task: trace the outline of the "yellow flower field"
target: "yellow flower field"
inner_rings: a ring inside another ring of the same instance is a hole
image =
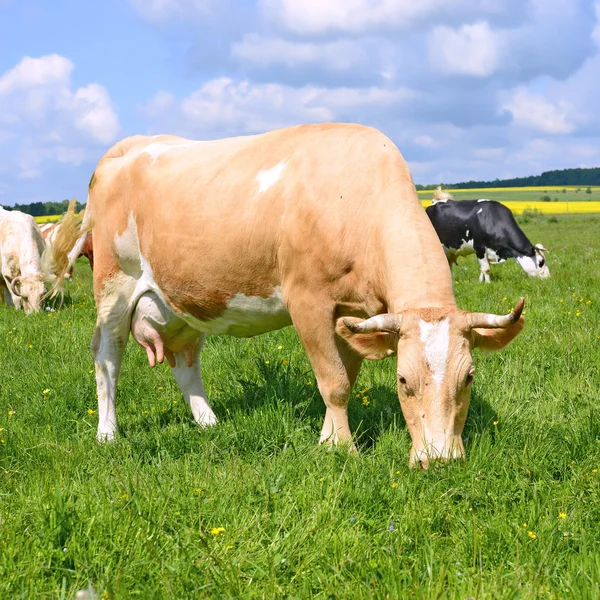
[[[36,223],[41,224],[60,221],[62,217],[62,215],[51,215],[47,216],[38,216],[34,217]]]
[[[508,201],[501,203],[509,208],[515,214],[520,214],[526,209],[536,209],[545,214],[579,214],[600,213],[600,201],[580,202],[567,202],[563,201],[553,202],[531,201]],[[431,200],[420,200],[424,208],[431,204]]]

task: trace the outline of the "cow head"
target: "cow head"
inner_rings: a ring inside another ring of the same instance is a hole
[[[11,283],[11,287],[14,297],[16,309],[22,306],[26,314],[39,311],[41,307],[42,299],[45,293],[45,285],[43,275],[33,275],[31,276],[22,276],[14,278]]]
[[[502,348],[518,335],[525,323],[521,315],[524,302],[522,297],[514,310],[507,317],[484,313],[468,313],[455,308],[409,309],[400,314],[379,315],[366,320],[355,318],[340,318],[337,323],[337,331],[353,349],[366,358],[378,360],[397,353],[397,375],[399,400],[412,440],[409,464],[426,468],[431,460],[457,458],[464,457],[464,448],[461,436],[469,405],[471,388],[475,374],[471,352],[477,347],[483,350],[497,350]]]
[[[532,249],[531,255],[521,256],[516,258],[517,261],[523,269],[529,276],[545,279],[550,277],[550,272],[545,257],[545,253],[549,251],[540,244],[536,244]]]

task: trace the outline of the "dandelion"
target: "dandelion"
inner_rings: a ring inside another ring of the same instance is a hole
[[[96,413],[96,410],[89,408],[87,410],[88,415],[92,415]]]
[[[502,302],[505,302],[507,299],[507,297],[503,297]]]
[[[1,444],[5,444],[5,439],[1,439],[0,442]]]
[[[363,406],[368,407],[370,404],[370,402],[368,398],[369,397],[363,396],[362,401]]]
[[[201,493],[202,489],[200,488],[196,488],[195,491],[197,493]]]
[[[324,477],[322,477],[318,479],[320,480],[318,481],[323,482],[324,481]]]
[[[564,300],[562,299],[558,302],[563,303],[564,303]]]
[[[528,526],[526,522],[524,524],[523,522],[523,527],[526,528],[528,527],[526,526]]]
[[[31,344],[29,344],[29,349],[32,349],[33,347],[33,345]]]
[[[394,473],[398,475],[400,474],[400,470],[398,470]]]
[[[16,411],[12,410],[8,410],[8,416],[12,416],[14,415]]]
[[[266,360],[265,363],[267,365],[271,364],[270,363],[270,361]]]
[[[161,386],[159,386],[158,389],[159,391],[163,391],[161,390],[165,389]]]
[[[591,304],[591,300],[587,300],[586,303],[586,305],[590,305]]]
[[[398,484],[395,480],[392,484],[392,488],[397,488],[398,486]]]
[[[592,473],[597,473],[598,469],[592,469]]]
[[[213,527],[210,531],[211,535],[216,536],[224,532],[226,528],[222,527]]]
[[[233,546],[232,545],[228,545],[227,548],[228,550],[233,548]]]
[[[493,424],[495,426],[497,426],[499,422],[500,421],[494,421]]]
[[[567,515],[565,514],[567,513],[561,512],[560,512],[558,516],[559,519],[565,519]]]
[[[45,395],[49,394],[50,390],[47,388],[43,390],[42,393],[44,395]]]
[[[281,351],[283,348],[282,344],[281,346],[280,344],[277,348],[277,350]]]
[[[529,538],[534,539],[538,538],[537,537],[537,536],[534,532],[530,531],[528,531],[528,534]]]

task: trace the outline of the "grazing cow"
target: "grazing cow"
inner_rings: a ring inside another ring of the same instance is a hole
[[[486,199],[455,201],[450,194],[438,188],[434,194],[433,204],[427,207],[426,211],[441,241],[450,264],[456,263],[458,258],[475,253],[479,261],[481,270],[479,281],[490,283],[490,264],[500,263],[510,258],[515,258],[523,270],[530,276],[541,278],[550,278],[550,273],[544,255],[547,250],[540,244],[532,245],[515,220],[510,209],[498,202]]]
[[[321,442],[351,442],[346,403],[364,357],[375,360],[398,354],[398,396],[412,438],[411,463],[426,467],[430,458],[446,459],[465,455],[461,435],[467,413],[474,374],[472,348],[501,349],[522,330],[522,300],[509,316],[461,311],[456,305],[449,266],[437,236],[418,199],[408,167],[394,144],[377,130],[354,124],[302,125],[253,136],[198,142],[170,135],[129,137],[113,146],[100,161],[90,182],[88,201],[80,233],[74,235],[64,251],[76,255],[92,225],[94,238],[94,290],[98,318],[91,345],[95,360],[99,420],[97,437],[100,441],[113,439],[117,430],[115,394],[123,353],[130,333],[145,350],[151,367],[166,358],[198,424],[211,425],[217,420],[208,402],[200,373],[200,350],[207,333],[249,337],[293,324],[305,348],[326,406]]]
[[[40,310],[42,298],[45,292],[45,278],[40,265],[40,258],[45,246],[43,238],[33,217],[19,211],[7,211],[0,207],[0,227],[1,285],[4,299],[9,306],[13,305],[17,310],[22,307],[26,314]]]

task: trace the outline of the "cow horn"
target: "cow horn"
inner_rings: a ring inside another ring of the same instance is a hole
[[[488,313],[469,313],[469,324],[471,328],[506,328],[511,326],[518,322],[521,316],[524,306],[524,297],[521,297],[512,312],[505,316]]]
[[[20,284],[21,277],[17,276],[10,281],[7,279],[5,279],[12,292],[14,296],[20,296],[20,293],[15,289],[15,285]]]
[[[344,324],[352,333],[364,333],[381,332],[386,331],[395,333],[399,332],[402,320],[402,315],[391,313],[384,314],[380,314],[360,322],[353,322],[347,319],[343,319]]]
[[[542,252],[550,252],[541,244],[539,243],[534,246],[535,247],[537,251],[538,250]]]

